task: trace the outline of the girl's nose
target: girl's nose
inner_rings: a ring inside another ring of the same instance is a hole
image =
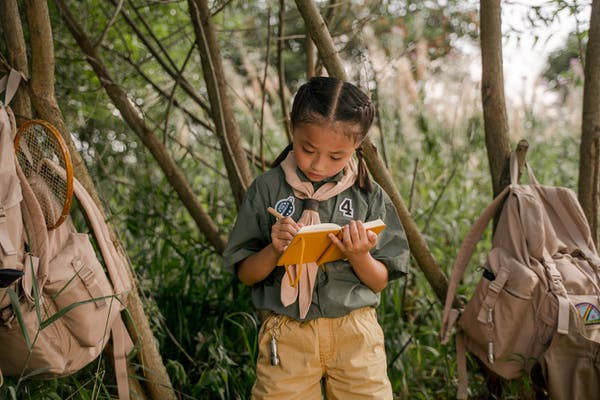
[[[320,162],[322,159],[323,158],[318,155],[315,155],[312,159],[310,164],[312,169],[318,171],[320,168],[321,164]]]

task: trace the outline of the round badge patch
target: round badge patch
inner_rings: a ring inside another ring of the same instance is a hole
[[[296,199],[292,196],[282,199],[278,200],[276,203],[274,207],[276,211],[277,211],[285,217],[291,216],[295,211],[295,205],[294,200]]]

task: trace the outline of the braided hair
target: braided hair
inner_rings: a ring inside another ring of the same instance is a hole
[[[331,77],[313,77],[299,88],[294,99],[290,116],[292,129],[300,125],[316,123],[344,124],[343,133],[351,138],[357,143],[362,143],[366,136],[372,124],[375,112],[374,107],[369,97],[353,84]],[[371,192],[373,187],[366,165],[361,144],[356,150],[356,154],[358,161],[358,182],[361,189]],[[284,150],[271,165],[278,166],[292,149],[291,143]]]

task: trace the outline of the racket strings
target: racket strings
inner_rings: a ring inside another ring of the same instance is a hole
[[[28,177],[28,182],[41,208],[47,226],[50,226],[56,222],[61,216],[62,206],[55,194],[46,180],[42,175],[35,174]]]
[[[18,147],[16,151],[17,159],[35,194],[42,209],[46,224],[51,229],[63,220],[63,206],[69,200],[68,185],[65,174],[60,174],[48,166],[49,161],[58,166],[63,170],[67,169],[64,152],[54,133],[46,131],[46,127],[40,124],[30,124],[20,132]]]

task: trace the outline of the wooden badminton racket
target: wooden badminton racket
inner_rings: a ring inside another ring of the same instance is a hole
[[[73,171],[71,159],[67,146],[59,131],[51,124],[43,120],[30,120],[20,126],[14,140],[15,151],[20,167],[35,193],[43,212],[47,228],[51,230],[59,227],[69,214],[73,195]],[[47,160],[59,166],[67,173],[61,175],[48,166]]]

